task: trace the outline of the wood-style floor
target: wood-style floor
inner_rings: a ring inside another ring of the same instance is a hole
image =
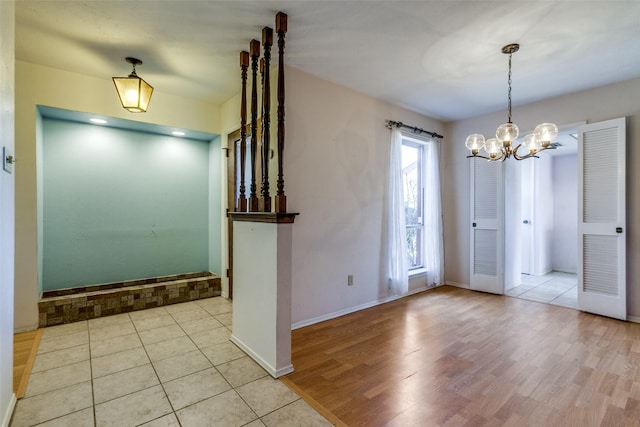
[[[295,372],[284,377],[284,382],[301,393],[330,419],[340,425],[359,426],[640,426],[640,324],[629,323],[584,313],[576,310],[507,297],[486,294],[445,286],[386,304],[293,331],[292,355]]]
[[[14,357],[13,376],[13,390],[18,399],[24,397],[26,388],[42,333],[44,329],[36,329],[38,330],[14,334],[14,340],[13,353]]]

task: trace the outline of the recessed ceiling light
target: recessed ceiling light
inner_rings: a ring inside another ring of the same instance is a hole
[[[98,124],[106,124],[107,122],[106,120],[97,118],[92,118],[89,120],[93,123]]]
[[[184,136],[185,134],[185,132],[181,131],[172,131],[172,135],[177,136]]]

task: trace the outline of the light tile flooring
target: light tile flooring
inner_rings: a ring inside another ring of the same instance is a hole
[[[11,427],[34,426],[76,427],[91,426],[146,426],[150,427],[231,426],[331,426],[329,422],[280,381],[272,379],[265,371],[230,341],[232,314],[232,304],[221,297],[207,299],[45,328],[24,399],[18,401],[11,423]]]
[[[572,308],[577,308],[577,275],[573,274],[554,271],[546,275],[540,276],[522,275],[522,284],[506,291],[506,295],[513,296],[518,298],[547,303]]]

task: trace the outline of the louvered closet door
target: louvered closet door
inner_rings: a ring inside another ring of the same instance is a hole
[[[579,166],[579,194],[578,303],[580,310],[626,320],[626,259],[625,242],[626,238],[625,207],[625,118],[585,125],[578,128],[579,138],[578,158]]]
[[[480,159],[470,159],[471,222],[470,226],[470,289],[499,294],[504,293],[503,274],[504,252],[504,227],[503,216],[504,208],[503,185],[503,162],[491,162]]]

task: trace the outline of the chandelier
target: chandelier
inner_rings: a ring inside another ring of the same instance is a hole
[[[526,135],[521,143],[514,147],[519,134],[518,126],[512,120],[511,75],[512,54],[519,50],[519,44],[513,43],[502,47],[502,54],[509,54],[508,71],[508,121],[497,128],[495,138],[486,139],[482,134],[472,134],[467,137],[465,145],[472,153],[467,158],[477,157],[493,161],[505,160],[512,156],[517,160],[521,160],[533,157],[539,157],[535,154],[545,150],[557,148],[552,143],[558,133],[558,127],[552,123],[542,123],[535,128],[533,133]],[[520,147],[528,151],[526,154],[518,154]],[[480,150],[484,149],[489,156],[479,155]]]

